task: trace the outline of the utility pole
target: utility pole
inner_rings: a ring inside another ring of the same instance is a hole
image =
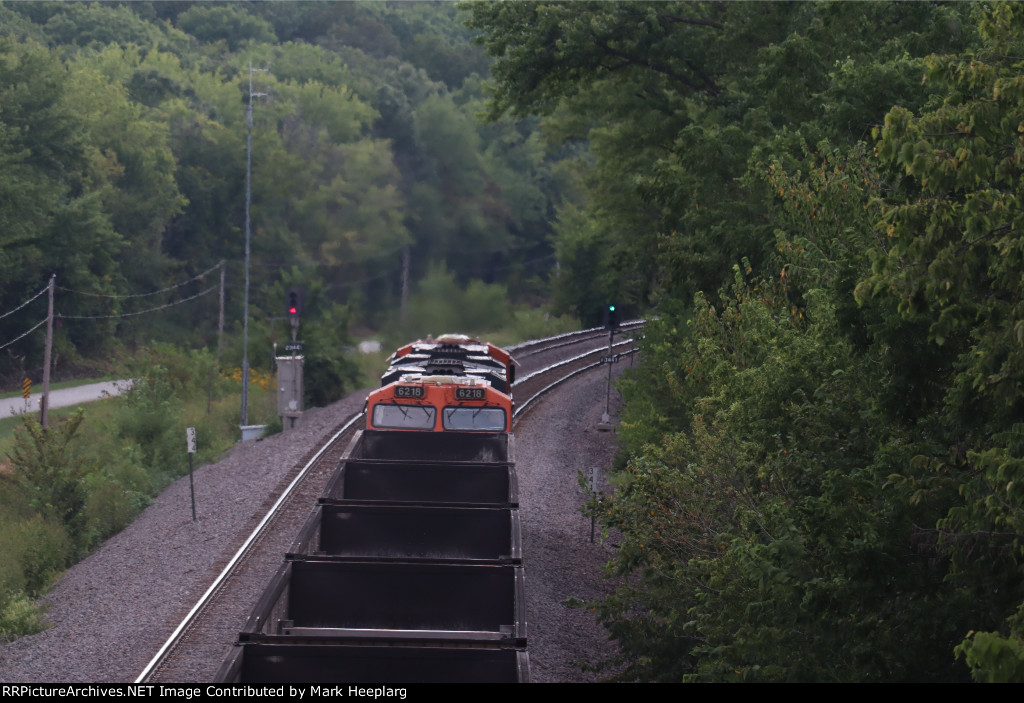
[[[252,135],[253,125],[253,99],[267,93],[253,93],[252,79],[254,70],[266,71],[266,69],[253,69],[251,58],[249,64],[249,98],[247,108],[247,161],[246,184],[245,225],[245,273],[243,337],[242,384],[241,415],[241,426],[248,426],[248,395],[249,377],[248,344],[249,302],[250,283],[251,223],[250,217],[251,195]]]
[[[45,430],[48,426],[48,407],[53,334],[54,295],[55,283],[55,274],[52,274],[48,286],[48,310],[44,353],[43,386],[41,402],[41,414],[40,419],[41,425]]]
[[[207,396],[207,414],[210,414],[212,407],[212,398],[213,382],[216,369],[220,368],[222,353],[225,316],[225,261],[221,260],[219,264],[220,268],[219,306],[218,327],[218,340],[215,365],[211,367],[208,375]]]
[[[225,280],[226,266],[223,259],[220,264],[219,312],[218,327],[217,363],[220,364],[223,345],[223,338],[225,318]]]

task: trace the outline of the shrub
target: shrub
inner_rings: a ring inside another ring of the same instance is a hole
[[[41,631],[45,627],[41,608],[32,603],[32,598],[41,594],[51,581],[67,564],[72,551],[72,542],[63,526],[54,520],[37,514],[26,520],[17,519],[0,521],[0,641]]]
[[[76,540],[82,533],[87,491],[82,479],[94,469],[83,458],[74,441],[85,415],[80,411],[70,418],[46,430],[35,420],[27,418],[25,424],[15,436],[14,445],[9,455],[14,483],[28,507],[63,524],[70,536]]]
[[[122,474],[121,478],[116,477],[107,471],[98,472],[87,477],[88,498],[85,510],[87,534],[83,539],[90,548],[123,529],[151,502],[148,495],[150,483],[142,470],[133,466],[120,467],[118,473]],[[123,476],[132,473],[137,473],[138,477]]]
[[[0,591],[0,640],[9,640],[22,636],[38,633],[46,628],[42,610],[22,593],[6,594]]]
[[[146,374],[134,379],[132,388],[124,395],[123,405],[114,420],[118,436],[131,443],[134,454],[133,459],[141,463],[150,478],[156,481],[156,487],[160,487],[180,472],[173,468],[178,464],[184,435],[184,424],[182,420],[182,402],[166,368],[157,365],[150,368]]]

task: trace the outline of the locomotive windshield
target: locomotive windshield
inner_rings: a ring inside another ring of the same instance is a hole
[[[444,429],[454,431],[504,431],[506,427],[506,414],[504,409],[499,407],[473,407],[445,407],[442,414]]]
[[[380,403],[373,407],[372,425],[379,428],[432,430],[435,424],[436,412],[435,408],[430,406],[387,404]]]

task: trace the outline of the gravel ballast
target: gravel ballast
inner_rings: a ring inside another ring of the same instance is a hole
[[[198,522],[191,521],[188,478],[180,479],[163,492],[135,522],[80,563],[68,570],[45,598],[51,629],[0,646],[0,682],[130,682],[134,680],[264,515],[279,484],[316,443],[364,405],[365,390],[327,407],[306,411],[298,428],[263,440],[238,445],[222,461],[195,470]],[[528,633],[532,675],[534,682],[578,682],[596,680],[595,674],[583,673],[574,661],[596,662],[615,651],[590,611],[568,608],[567,597],[595,598],[608,586],[600,583],[600,566],[610,557],[610,547],[590,543],[590,520],[578,512],[586,496],[577,483],[576,472],[598,466],[603,481],[615,450],[613,433],[596,430],[605,404],[605,376],[596,372],[570,382],[538,403],[516,427],[516,436],[528,608]]]

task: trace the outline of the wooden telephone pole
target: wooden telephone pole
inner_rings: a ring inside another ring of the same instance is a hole
[[[53,333],[54,300],[55,274],[52,274],[48,286],[48,308],[44,356],[43,383],[40,423],[45,430],[48,426],[48,407]]]

